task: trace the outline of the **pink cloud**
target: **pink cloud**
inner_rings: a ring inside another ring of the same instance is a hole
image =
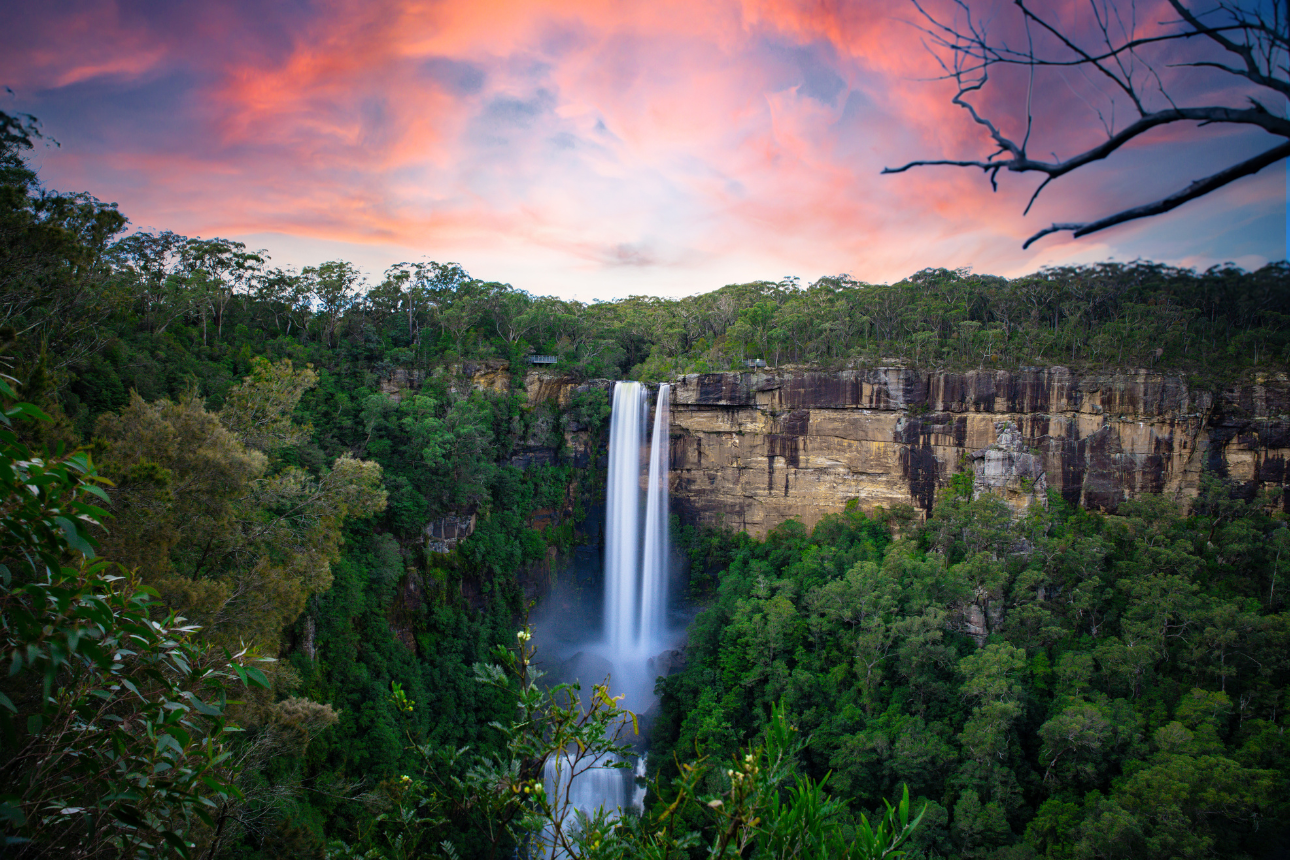
[[[1029,219],[1020,216],[1035,180],[1008,176],[994,195],[982,174],[937,167],[884,178],[880,168],[917,157],[980,157],[990,149],[979,127],[949,101],[949,84],[922,80],[936,73],[905,4],[801,3],[782,0],[632,4],[605,2],[360,2],[349,0],[259,32],[254,9],[140,24],[107,3],[85,3],[72,14],[29,17],[30,43],[0,65],[19,90],[20,104],[56,123],[63,150],[43,156],[46,181],[117,200],[136,223],[205,235],[296,236],[276,253],[280,262],[308,263],[329,242],[372,247],[371,260],[403,260],[411,253],[470,262],[476,273],[540,292],[688,292],[743,278],[849,272],[873,280],[892,280],[927,265],[972,266],[1016,273],[1091,246],[1057,238],[1023,253],[1020,242],[1048,219],[1103,210],[1109,200],[1152,189],[1140,155],[1054,188]],[[1071,149],[1092,139],[1087,82],[1072,80],[1045,85],[1035,111],[1043,123],[1035,145]],[[1025,78],[1003,74],[978,103],[1015,129],[1025,102]],[[1247,193],[1198,204],[1214,219],[1266,208],[1276,180],[1247,180]],[[1151,231],[1123,228],[1095,246],[1125,257],[1173,247]],[[116,106],[101,129],[77,129],[90,92]],[[130,118],[159,98],[175,99],[173,111],[155,108],[148,128]],[[1210,144],[1210,153],[1251,145],[1248,137]],[[1172,154],[1185,141],[1162,134],[1159,141]]]

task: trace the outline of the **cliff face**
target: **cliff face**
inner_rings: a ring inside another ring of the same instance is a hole
[[[1290,382],[1283,376],[1216,392],[1192,390],[1181,376],[1140,370],[1084,376],[1055,366],[1020,371],[925,372],[899,368],[828,372],[804,371],[729,373],[685,376],[675,384],[672,411],[672,472],[674,505],[686,521],[730,526],[759,534],[793,516],[809,526],[855,497],[863,508],[909,504],[928,512],[954,472],[972,469],[977,491],[999,492],[1018,508],[1043,498],[1046,488],[1056,489],[1068,502],[1106,511],[1141,493],[1163,493],[1184,502],[1195,494],[1204,469],[1240,482],[1251,492],[1261,486],[1286,486],[1290,439]]]

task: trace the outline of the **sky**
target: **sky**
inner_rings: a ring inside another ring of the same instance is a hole
[[[376,280],[391,263],[425,260],[460,263],[475,276],[540,294],[589,300],[638,295],[685,296],[748,280],[849,274],[865,282],[892,282],[929,266],[1016,276],[1050,265],[1143,259],[1199,268],[1230,261],[1249,269],[1286,256],[1289,177],[1284,162],[1177,210],[1077,240],[1057,233],[1023,250],[1024,239],[1054,221],[1083,221],[1155,199],[1276,141],[1264,132],[1189,127],[1161,130],[1103,163],[1050,184],[1028,216],[1021,214],[1039,179],[1005,174],[996,193],[980,171],[935,166],[882,176],[881,168],[923,158],[984,158],[990,141],[952,99],[953,83],[940,79],[915,6],[906,0],[709,0],[591,1],[221,0],[47,0],[8,9],[0,50],[0,110],[34,114],[57,146],[39,146],[31,158],[46,186],[118,203],[134,228],[240,240],[285,267],[348,259]],[[1100,140],[1099,117],[1123,125],[1129,107],[1086,75],[1065,71],[1035,79],[1031,152],[1067,156]],[[1227,103],[1239,96],[1228,82],[1155,56],[1152,71],[1171,95]],[[976,102],[1011,133],[1024,121],[1028,79],[999,72]],[[1087,2],[1052,0],[1041,4],[1075,33],[1088,34]],[[1020,35],[1004,1],[978,13],[1006,39]],[[1139,3],[1135,32],[1158,31],[1170,15],[1149,0]]]

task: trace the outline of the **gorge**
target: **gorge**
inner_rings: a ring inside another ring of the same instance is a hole
[[[131,818],[117,819],[120,747],[62,740],[116,733],[120,714],[67,708],[28,657],[54,640],[80,651],[69,696],[116,696],[129,722],[227,714],[231,719],[163,742],[196,791],[177,794],[155,781],[153,832],[211,858],[407,857],[406,845],[469,857],[506,856],[531,840],[546,766],[578,744],[553,728],[581,718],[586,701],[548,707],[530,666],[601,689],[602,714],[624,726],[615,696],[641,716],[631,747],[588,744],[590,764],[629,764],[647,742],[651,796],[630,803],[632,768],[590,768],[576,805],[640,808],[612,825],[616,841],[657,836],[659,822],[685,820],[672,843],[715,836],[713,793],[747,820],[793,820],[733,791],[733,775],[762,767],[771,786],[802,775],[837,814],[813,856],[838,856],[856,821],[909,794],[927,813],[916,853],[961,858],[1104,856],[1202,855],[1265,856],[1287,831],[1286,663],[1287,457],[1290,452],[1286,265],[1198,272],[1142,263],[1051,269],[1012,279],[927,268],[896,284],[865,284],[846,277],[735,284],[688,298],[585,303],[535,296],[440,263],[395,268],[369,290],[343,260],[298,275],[269,268],[208,273],[211,254],[255,263],[239,244],[140,232],[115,240],[71,226],[63,234],[93,266],[69,268],[38,241],[13,260],[46,259],[51,280],[10,278],[15,339],[6,349],[10,463],[24,471],[46,454],[64,473],[48,486],[81,494],[91,517],[69,531],[53,495],[10,533],[62,562],[78,593],[193,622],[191,665],[227,666],[213,688],[173,688],[173,709],[127,698],[109,673],[154,686],[165,642],[118,667],[81,646],[125,630],[110,616],[75,620],[40,595],[47,572],[12,553],[0,595],[41,621],[6,633],[13,662],[0,702],[21,748],[1,762],[14,791],[2,835],[50,854],[109,856],[138,835]],[[676,579],[668,583],[665,490],[675,517]],[[25,765],[58,757],[83,763],[70,779]],[[85,715],[85,730],[49,732],[45,717]],[[47,198],[31,195],[17,217],[45,224]],[[756,759],[774,734],[791,767]],[[153,762],[152,734],[130,731],[140,761]],[[1123,822],[1112,850],[1091,853],[1110,821]],[[26,481],[12,483],[12,511],[33,504]],[[133,576],[94,578],[100,564],[121,564]],[[192,809],[219,810],[214,825],[193,825]],[[1233,815],[1205,813],[1215,790]],[[108,830],[63,810],[91,808]],[[255,643],[233,663],[227,645]],[[565,624],[553,640],[540,615]],[[66,213],[99,211],[79,197]]]
[[[1222,475],[1248,495],[1285,485],[1284,459],[1290,451],[1290,399],[1284,378],[1213,390],[1192,386],[1179,375],[1144,371],[1080,375],[1062,367],[1005,372],[921,372],[895,367],[867,370],[787,370],[691,375],[659,385],[648,458],[645,453],[647,398],[641,383],[580,382],[533,374],[525,380],[531,407],[545,401],[567,406],[575,394],[612,388],[605,528],[604,650],[615,670],[611,682],[637,709],[649,701],[656,667],[646,660],[663,646],[661,638],[652,633],[648,597],[667,576],[652,573],[653,539],[665,502],[668,483],[682,521],[763,534],[792,518],[809,528],[854,500],[862,510],[907,506],[927,516],[956,473],[970,474],[972,494],[1000,496],[1016,515],[1049,501],[1049,490],[1074,507],[1114,512],[1123,502],[1151,493],[1186,503],[1198,494],[1203,473]],[[979,648],[1003,628],[1004,593],[979,589],[976,597],[951,606],[941,624],[971,637]],[[564,788],[574,806],[583,811],[632,805],[624,772],[593,766]],[[586,428],[567,427],[564,443],[573,458],[591,466],[594,454]],[[549,760],[547,782],[556,785],[560,776]],[[642,516],[641,478],[650,496]]]

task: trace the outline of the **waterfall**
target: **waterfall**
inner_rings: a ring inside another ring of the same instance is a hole
[[[631,664],[641,662],[661,645],[666,627],[667,584],[670,552],[668,529],[669,385],[659,385],[648,458],[643,457],[647,414],[644,386],[635,382],[620,382],[615,385],[610,432],[606,519],[605,579],[605,639],[610,659],[624,676],[634,675]],[[642,471],[646,479],[643,522],[641,483]]]
[[[646,392],[640,383],[619,381],[614,388],[608,454],[609,460],[605,530],[605,640],[613,663],[634,644],[639,571],[641,453],[647,412],[645,406]]]
[[[610,810],[622,806],[625,797],[631,797],[626,787],[630,772],[622,768],[610,766],[617,760],[606,756],[595,757],[574,755],[564,752],[547,758],[544,771],[544,788],[552,804],[557,805],[567,799],[569,806],[591,816],[602,807]],[[565,826],[574,823],[576,816],[570,815]]]
[[[650,659],[667,645],[667,590],[670,559],[668,477],[669,466],[670,386],[660,385],[654,410],[653,427],[646,450],[649,411],[645,386],[636,382],[617,382],[614,390],[609,438],[604,567],[605,578],[603,655],[612,667],[611,691],[625,695],[624,706],[642,712],[653,697],[654,674]],[[548,796],[567,798],[571,806],[589,815],[602,806],[609,810],[640,807],[644,799],[631,781],[632,770],[608,767],[609,759],[576,762],[567,753],[549,758],[544,775]],[[555,848],[551,832],[543,833],[542,842]],[[643,758],[637,762],[637,775],[643,775]]]

